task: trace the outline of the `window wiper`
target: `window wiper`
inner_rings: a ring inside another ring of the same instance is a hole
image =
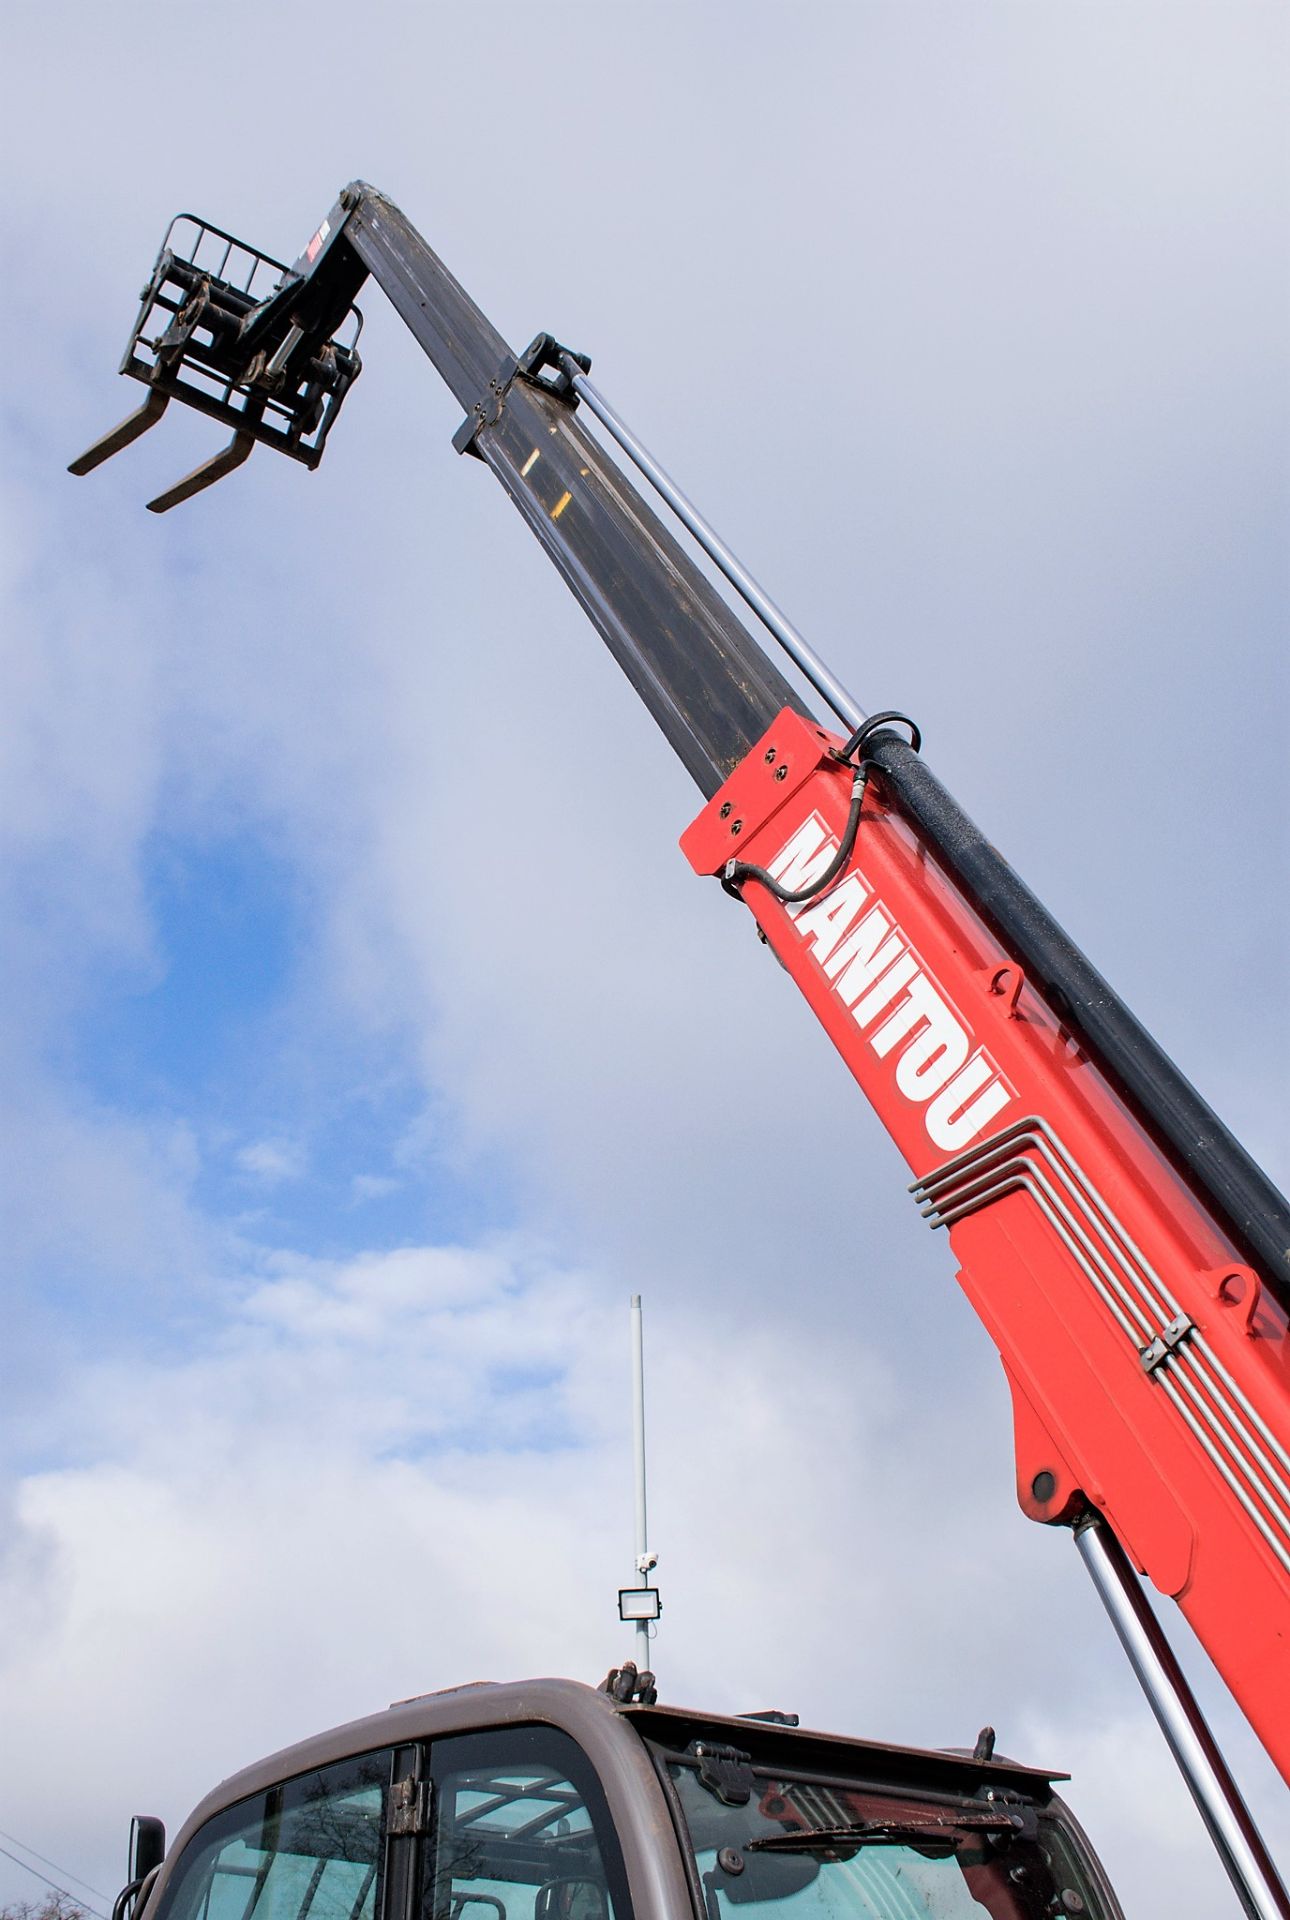
[[[1025,1830],[1027,1824],[1022,1815],[999,1809],[976,1811],[946,1809],[944,1815],[935,1814],[927,1818],[894,1818],[784,1831],[780,1833],[754,1837],[744,1843],[746,1851],[790,1852],[826,1851],[876,1845],[907,1845],[948,1855],[954,1852],[958,1838],[967,1832],[1015,1835]]]

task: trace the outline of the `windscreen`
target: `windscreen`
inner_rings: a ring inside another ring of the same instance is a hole
[[[668,1762],[692,1846],[708,1920],[984,1920],[1038,1920],[1052,1916],[1111,1920],[1078,1860],[1072,1841],[1054,1819],[1029,1807],[876,1791],[856,1785],[748,1772],[751,1783],[747,1803],[729,1804],[693,1763]]]

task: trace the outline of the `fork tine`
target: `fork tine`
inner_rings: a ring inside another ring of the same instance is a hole
[[[68,466],[68,471],[75,476],[84,476],[128,445],[155,425],[165,411],[171,396],[152,388],[143,405],[103,436]]]

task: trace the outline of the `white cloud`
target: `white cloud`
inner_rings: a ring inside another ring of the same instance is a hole
[[[385,1198],[399,1190],[401,1182],[392,1176],[359,1173],[352,1176],[350,1184],[351,1196],[355,1204]]]
[[[611,1600],[630,1556],[625,1316],[601,1283],[557,1269],[522,1246],[488,1248],[419,1248],[332,1265],[283,1257],[222,1330],[212,1330],[185,1359],[84,1367],[68,1387],[79,1411],[59,1468],[24,1475],[15,1501],[19,1548],[6,1566],[5,1692],[11,1733],[1,1786],[17,1832],[44,1831],[25,1756],[50,1716],[76,1727],[85,1765],[113,1780],[122,1801],[87,1816],[95,1845],[132,1810],[126,1796],[166,1796],[172,1818],[221,1769],[318,1724],[466,1674],[566,1670],[594,1680],[621,1648]],[[821,1357],[810,1334],[735,1329],[699,1308],[651,1325],[650,1420],[654,1437],[656,1530],[669,1615],[659,1651],[669,1696],[737,1707],[808,1686],[818,1642],[886,1639],[885,1670],[899,1655],[862,1535],[839,1536],[836,1504],[814,1497],[821,1430],[847,1508],[870,1508],[875,1530],[899,1514],[899,1479],[880,1469],[881,1437],[897,1415],[891,1385],[872,1357],[849,1345]],[[879,1715],[896,1716],[887,1681],[867,1686]],[[806,1592],[814,1596],[810,1625],[789,1629]],[[742,1599],[750,1575],[766,1598],[752,1614]],[[811,1374],[811,1421],[804,1420],[800,1381]],[[182,1697],[185,1735],[175,1751],[175,1701]]]
[[[307,1157],[303,1143],[285,1138],[266,1138],[248,1143],[236,1151],[234,1158],[238,1169],[264,1186],[271,1187],[301,1178],[307,1169]]]

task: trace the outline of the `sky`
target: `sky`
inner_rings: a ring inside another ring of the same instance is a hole
[[[1267,4],[769,4],[339,5],[7,4],[4,74],[0,786],[0,1202],[8,1251],[0,1456],[0,1830],[111,1898],[134,1811],[178,1822],[215,1780],[266,1751],[399,1697],[472,1678],[564,1672],[593,1682],[630,1650],[613,1603],[632,1561],[627,1300],[644,1295],[662,1697],[728,1712],[774,1704],[838,1732],[966,1746],[989,1720],[1004,1752],[1072,1772],[1069,1796],[1133,1914],[1231,1912],[1235,1906],[1067,1538],[1023,1521],[1012,1494],[1011,1414],[998,1360],[906,1194],[901,1161],[745,918],[676,851],[699,798],[486,471],[450,449],[459,411],[378,294],[365,296],[364,371],[315,475],[262,451],[211,494],[158,520],[142,504],[217,444],[207,422],[175,418],[87,481],[65,463],[136,402],[112,375],[168,217],[189,208],[289,259],[356,174],[396,198],[515,347],[543,328],[594,354],[596,379],[865,705],[915,713],[930,763],[1274,1177],[1286,1183],[1286,690],[1290,23]],[[1290,1865],[1286,1793],[1180,1621],[1177,1643],[1269,1840]],[[41,1888],[0,1852],[0,1903]]]

